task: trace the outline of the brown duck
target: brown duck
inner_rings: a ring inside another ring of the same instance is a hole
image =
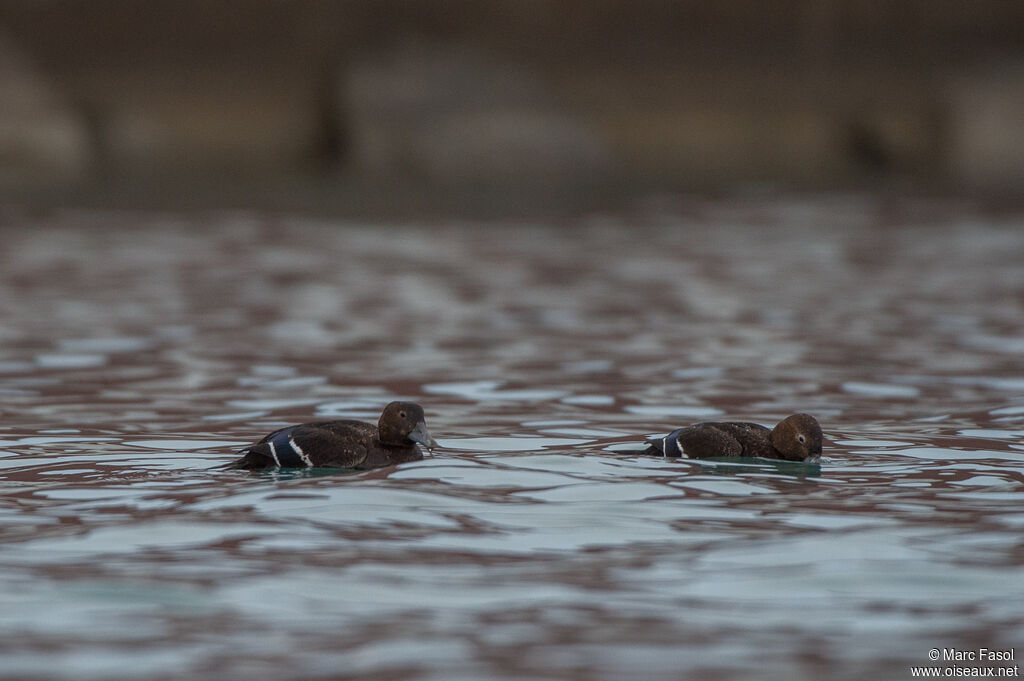
[[[422,459],[422,453],[417,445],[421,445],[430,451],[437,446],[426,426],[422,406],[411,402],[392,402],[385,407],[377,425],[351,420],[325,421],[289,426],[270,433],[258,442],[242,451],[242,457],[228,464],[227,468],[253,470],[272,468],[315,467],[329,467],[353,469],[369,469]]]
[[[719,457],[756,457],[797,461],[817,461],[821,456],[823,435],[820,425],[812,415],[799,413],[787,417],[771,429],[756,423],[742,422],[704,422],[678,429],[661,438],[649,439],[646,453],[670,457],[681,457],[701,459]]]

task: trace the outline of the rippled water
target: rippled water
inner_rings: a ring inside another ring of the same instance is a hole
[[[4,213],[0,308],[0,677],[15,679],[837,679],[905,679],[933,648],[1024,648],[1024,219],[953,202],[875,201],[860,197],[724,202],[660,201],[620,214],[538,223],[367,225],[252,214]],[[442,449],[420,463],[349,475],[313,471],[254,474],[217,470],[238,448],[281,424],[332,417],[374,418],[396,396],[420,401]],[[817,414],[827,436],[821,465],[672,461],[636,454],[643,437],[689,422],[720,417],[772,422],[797,409]]]

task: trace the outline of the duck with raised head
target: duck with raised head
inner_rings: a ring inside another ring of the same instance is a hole
[[[771,429],[756,423],[742,422],[704,422],[677,429],[663,437],[649,439],[646,453],[668,457],[679,457],[700,459],[720,457],[756,457],[794,461],[817,461],[821,456],[823,436],[819,422],[812,416],[805,413],[796,413],[784,419]]]
[[[272,468],[328,467],[364,470],[423,459],[419,444],[431,452],[437,445],[426,427],[423,409],[417,403],[397,401],[386,405],[377,425],[353,420],[340,420],[308,423],[290,426],[274,431],[240,453],[244,455],[226,466],[233,469],[258,470]]]

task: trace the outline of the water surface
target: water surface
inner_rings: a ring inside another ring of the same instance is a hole
[[[243,213],[185,214],[68,212],[3,215],[0,293],[0,677],[14,679],[725,679],[904,679],[932,648],[1024,648],[1024,223],[965,203],[817,197],[766,201],[660,201],[626,213],[527,223],[367,224]],[[242,445],[283,424],[322,418],[374,418],[395,397],[420,401],[442,449],[425,461],[347,476],[311,471],[251,474],[218,470]],[[727,417],[770,424],[797,409],[818,415],[828,439],[821,465],[671,461],[638,455],[637,442],[686,422]]]

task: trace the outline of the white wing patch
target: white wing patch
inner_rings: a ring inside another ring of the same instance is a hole
[[[268,441],[271,454],[274,460],[277,467],[281,467],[280,461],[278,457],[276,452],[276,448],[272,440]]]
[[[662,447],[663,457],[677,457],[689,458],[677,437],[675,438],[672,437],[674,433],[670,433],[661,439]]]
[[[310,458],[304,452],[295,441],[294,437],[290,438],[288,443],[290,446],[305,464],[308,467],[312,468],[313,464]]]

